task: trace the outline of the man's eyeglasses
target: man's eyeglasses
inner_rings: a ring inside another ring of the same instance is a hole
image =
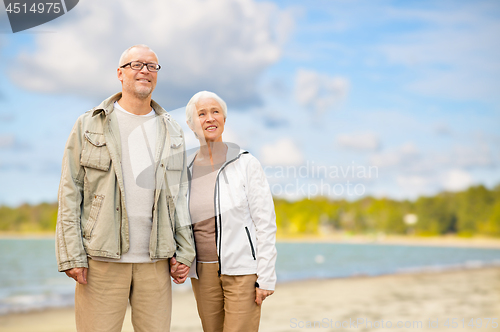
[[[161,67],[159,64],[153,63],[145,63],[138,61],[132,61],[130,62],[125,64],[119,67],[121,68],[125,68],[123,67],[129,66],[134,70],[142,70],[143,67],[146,66],[149,72],[157,72],[159,71]]]

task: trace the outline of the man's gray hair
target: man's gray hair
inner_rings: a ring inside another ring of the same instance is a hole
[[[148,46],[144,44],[139,44],[132,46],[125,50],[120,57],[119,62],[119,66],[117,67],[120,67],[125,64],[125,60],[129,52],[134,48],[142,48],[147,49],[153,53],[154,53],[157,59],[158,59],[158,57],[156,53]]]
[[[200,91],[193,96],[188,103],[186,107],[186,121],[191,125],[193,125],[193,115],[196,110],[196,103],[201,100],[208,99],[212,99],[216,101],[220,106],[222,110],[224,118],[225,120],[227,117],[227,106],[224,100],[216,94],[212,92],[206,91]]]

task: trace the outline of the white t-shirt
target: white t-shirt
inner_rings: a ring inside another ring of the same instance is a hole
[[[128,252],[123,254],[119,260],[99,257],[92,257],[93,259],[111,262],[136,263],[154,262],[150,259],[149,250],[150,235],[152,228],[152,210],[154,202],[155,170],[155,159],[157,139],[157,116],[153,109],[148,115],[136,115],[126,111],[115,101],[114,106],[117,117],[120,135],[121,147],[122,152],[121,159],[122,170],[125,193],[125,204],[129,222],[129,241],[130,247]]]

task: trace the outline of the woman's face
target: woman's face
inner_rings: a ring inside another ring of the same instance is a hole
[[[197,133],[198,138],[204,137],[207,142],[222,142],[222,135],[224,128],[225,121],[222,109],[218,102],[210,98],[198,101],[195,106],[195,110],[193,116],[193,122],[194,128],[190,128]]]

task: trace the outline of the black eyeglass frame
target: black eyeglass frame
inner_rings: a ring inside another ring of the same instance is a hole
[[[123,68],[129,65],[132,70],[136,70],[138,71],[142,70],[145,65],[147,69],[150,72],[158,72],[161,68],[160,64],[142,62],[138,61],[132,61],[130,62],[125,64],[119,67],[122,68]],[[131,64],[133,63],[141,63],[141,67],[137,69],[133,68]],[[150,70],[149,65],[155,65],[157,69],[158,70]]]

